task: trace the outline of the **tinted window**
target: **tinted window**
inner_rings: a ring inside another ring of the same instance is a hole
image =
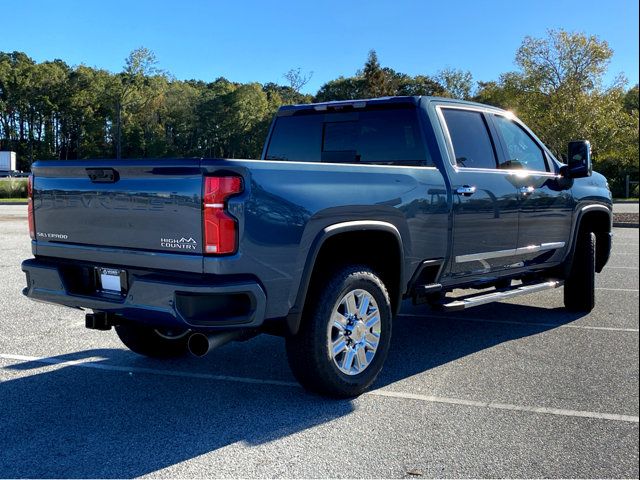
[[[547,171],[547,167],[543,152],[533,139],[518,125],[513,121],[500,115],[494,115],[496,125],[507,150],[508,157],[506,161],[500,165],[500,168],[511,169],[523,169],[541,171]]]
[[[461,167],[474,168],[496,168],[497,162],[492,142],[483,115],[479,112],[455,109],[442,109],[451,139],[455,155],[457,165]]]
[[[280,160],[313,162],[320,161],[320,151],[322,140],[322,120],[321,116],[315,115],[301,115],[297,116],[287,116],[277,117],[271,137],[266,158],[268,160]]]
[[[361,161],[361,157],[358,151],[358,133],[359,121],[341,121],[339,122],[325,122],[324,127],[321,159],[325,162],[357,162]],[[343,116],[341,115],[334,115],[337,117]]]
[[[425,149],[415,109],[382,109],[384,110],[352,111],[341,113],[320,113],[277,118],[266,158],[276,160],[322,161],[337,163],[366,163],[402,165],[431,164]]]
[[[358,124],[356,150],[361,162],[367,163],[390,164],[426,164],[431,165],[431,161],[427,158],[415,109],[395,109],[361,112]]]

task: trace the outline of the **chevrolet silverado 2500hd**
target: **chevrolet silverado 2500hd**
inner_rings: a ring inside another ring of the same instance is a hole
[[[535,134],[509,112],[480,104],[428,97],[398,97],[282,107],[275,116],[260,160],[198,159],[55,161],[36,161],[30,181],[29,222],[34,257],[23,262],[29,298],[88,310],[86,327],[115,330],[125,345],[138,354],[163,358],[191,352],[199,356],[216,346],[264,332],[286,336],[286,351],[295,377],[309,390],[335,396],[354,396],[366,390],[380,372],[390,345],[393,318],[405,297],[449,312],[532,292],[564,286],[565,306],[586,313],[594,307],[594,277],[607,263],[611,246],[611,197],[605,177],[592,172],[588,141],[571,142],[567,166],[560,163]],[[485,289],[479,293],[451,299],[450,292],[457,288]]]

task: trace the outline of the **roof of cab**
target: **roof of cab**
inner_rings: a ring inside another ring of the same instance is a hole
[[[278,111],[278,115],[293,115],[296,111],[311,110],[322,111],[333,108],[347,107],[360,108],[376,105],[410,104],[418,106],[422,98],[430,102],[434,101],[475,106],[480,106],[484,108],[492,108],[500,111],[499,108],[480,103],[443,97],[421,96],[392,96],[387,97],[333,101],[317,103],[290,105],[281,106]]]

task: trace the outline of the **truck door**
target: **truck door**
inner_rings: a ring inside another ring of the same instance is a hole
[[[527,129],[515,119],[502,114],[492,113],[490,119],[494,125],[502,151],[499,155],[500,169],[520,171],[513,177],[519,198],[519,219],[518,252],[519,260],[529,265],[547,263],[564,252],[570,234],[574,201],[569,187],[556,172],[543,148]]]
[[[518,236],[518,223],[519,207],[517,189],[509,174],[498,169],[497,148],[489,132],[488,120],[485,111],[471,107],[459,107],[439,106],[439,110],[445,125],[445,135],[448,139],[455,163],[452,170],[451,183],[453,194],[453,237],[452,256],[449,273],[450,277],[481,276],[493,271],[504,269],[513,263]]]

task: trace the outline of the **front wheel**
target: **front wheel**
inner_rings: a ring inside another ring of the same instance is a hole
[[[187,351],[187,344],[190,333],[190,330],[179,330],[157,329],[141,325],[127,323],[115,326],[115,330],[118,336],[125,346],[135,353],[149,357],[160,358],[170,358],[184,355]]]
[[[595,307],[595,276],[596,254],[596,235],[592,232],[584,232],[578,236],[573,262],[569,275],[565,280],[564,293],[564,303],[566,308],[573,311],[582,312],[589,312]]]
[[[304,388],[320,394],[337,397],[352,397],[363,393],[375,380],[382,368],[390,346],[392,316],[389,296],[383,283],[371,269],[365,266],[353,266],[344,268],[328,278],[322,287],[318,286],[311,294],[299,332],[286,340],[287,357],[294,375]]]

